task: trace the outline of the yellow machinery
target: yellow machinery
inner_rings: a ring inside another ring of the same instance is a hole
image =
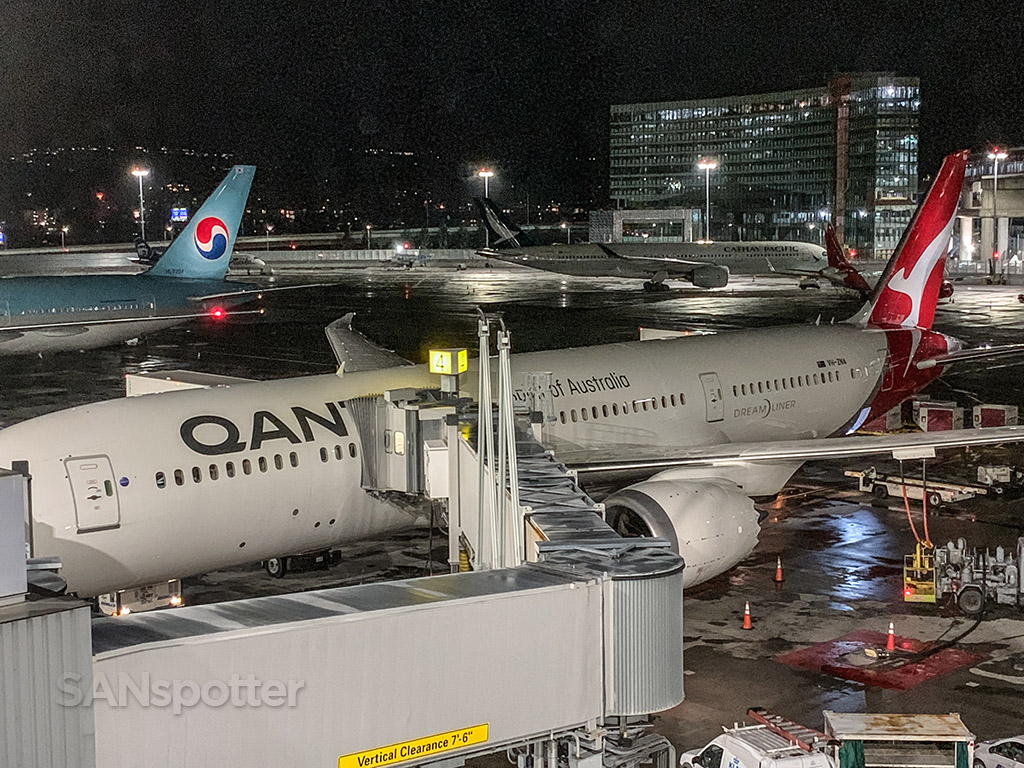
[[[932,546],[924,542],[918,542],[914,553],[905,555],[903,573],[903,596],[905,602],[935,603],[937,591],[936,586],[936,576],[935,557]]]

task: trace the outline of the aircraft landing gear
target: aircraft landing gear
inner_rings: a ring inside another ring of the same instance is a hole
[[[669,288],[667,284],[663,282],[646,281],[643,285],[644,290],[648,292],[665,292],[669,290]]]
[[[287,571],[287,563],[286,558],[270,558],[264,562],[264,567],[267,574],[274,578],[283,578]]]

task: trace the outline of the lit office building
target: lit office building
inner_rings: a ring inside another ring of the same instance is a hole
[[[832,221],[846,243],[862,257],[885,258],[891,253],[913,213],[918,181],[917,161],[919,102],[919,80],[885,73],[858,73],[833,76],[826,86],[766,94],[685,101],[611,106],[610,128],[610,197],[619,208],[704,208],[706,195],[710,200],[713,239],[786,239],[822,242],[824,226]],[[697,168],[702,158],[712,158],[719,164],[712,170]]]

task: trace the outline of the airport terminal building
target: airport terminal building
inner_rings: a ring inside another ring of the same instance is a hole
[[[764,94],[657,103],[612,105],[610,119],[610,196],[617,208],[705,207],[706,183],[710,180],[711,234],[714,239],[786,239],[822,242],[822,228],[831,220],[846,243],[861,257],[888,258],[913,214],[918,183],[918,130],[920,99],[918,79],[885,73],[837,74],[821,87]],[[719,163],[710,173],[696,166],[703,157]]]

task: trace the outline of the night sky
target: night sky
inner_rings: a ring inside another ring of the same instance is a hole
[[[916,2],[546,2],[438,3],[432,2],[306,3],[263,0],[150,1],[3,0],[0,22],[0,153],[35,147],[89,144],[168,146],[232,152],[241,160],[316,168],[334,163],[352,148],[378,147],[436,155],[455,169],[488,162],[500,170],[492,192],[513,179],[565,198],[582,200],[606,194],[608,105],[615,103],[719,96],[821,85],[835,71],[892,71],[921,78],[921,173],[933,172],[943,154],[960,146],[1024,145],[1024,11],[1018,3]]]

